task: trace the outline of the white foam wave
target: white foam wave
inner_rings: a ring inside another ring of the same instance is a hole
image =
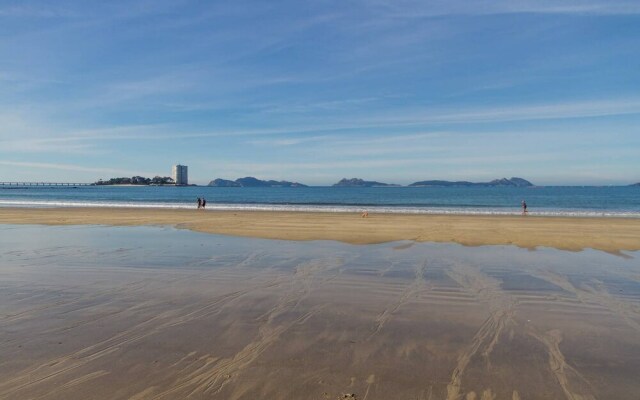
[[[298,205],[276,204],[259,204],[209,203],[206,210],[231,211],[264,211],[287,212],[316,212],[339,213],[359,213],[366,210],[370,213],[418,214],[447,215],[520,215],[520,209],[477,208],[469,207],[462,208],[448,207],[413,207],[369,206],[329,205]],[[0,207],[19,207],[36,208],[69,207],[129,208],[148,209],[194,209],[194,205],[185,203],[121,202],[60,201],[56,200],[47,201],[5,200],[0,200]],[[596,210],[575,209],[571,210],[551,209],[530,210],[530,216],[586,217],[605,217],[640,218],[640,211]]]

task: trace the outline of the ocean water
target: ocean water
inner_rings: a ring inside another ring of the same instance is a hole
[[[521,201],[526,200],[531,215],[552,216],[629,217],[640,218],[640,187],[537,187],[523,188],[501,187],[390,187],[359,188],[343,187],[275,188],[225,188],[193,186],[189,187],[126,186],[52,187],[25,187],[19,188],[15,187],[0,187],[0,206],[41,207],[127,207],[150,208],[195,208],[197,196],[207,199],[207,209],[216,210],[312,211],[317,212],[359,212],[363,210],[386,213],[445,214],[511,215],[519,214]]]

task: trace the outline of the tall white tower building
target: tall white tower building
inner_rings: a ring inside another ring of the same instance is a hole
[[[188,185],[188,167],[184,165],[174,165],[172,169],[172,177],[174,181],[176,186],[184,185]]]

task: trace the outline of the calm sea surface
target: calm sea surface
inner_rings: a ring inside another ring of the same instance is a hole
[[[387,187],[365,188],[323,187],[295,188],[227,188],[205,187],[164,187],[144,186],[138,187],[95,186],[91,187],[54,187],[0,188],[0,206],[45,207],[59,206],[78,207],[94,206],[109,207],[170,208],[194,208],[197,196],[207,198],[207,209],[228,210],[322,211],[345,212],[356,212],[366,209],[371,212],[451,214],[519,214],[521,200],[526,200],[531,215],[544,215],[640,217],[640,187],[541,187],[521,188],[499,187],[488,188],[478,187]]]

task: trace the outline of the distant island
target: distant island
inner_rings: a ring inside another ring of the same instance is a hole
[[[208,186],[217,187],[307,187],[309,186],[296,182],[283,181],[267,180],[261,180],[254,177],[247,177],[236,179],[235,181],[223,179],[218,178],[209,182]]]
[[[174,185],[175,183],[173,179],[169,177],[164,177],[156,176],[153,178],[148,178],[140,176],[134,176],[130,178],[126,177],[112,178],[106,181],[101,179],[94,183],[96,185]]]
[[[516,177],[513,177],[509,179],[505,178],[493,180],[489,182],[480,182],[458,181],[431,180],[415,182],[409,185],[411,187],[437,186],[444,187],[457,187],[462,186],[467,187],[471,186],[480,187],[529,187],[534,186],[532,183],[524,179]]]
[[[452,181],[438,180],[429,180],[416,182],[407,186],[412,187],[530,187],[535,185],[524,179],[516,177],[497,179],[487,182]],[[252,177],[247,177],[234,180],[230,180],[218,178],[209,182],[208,186],[215,187],[309,187],[306,185],[298,182],[267,180],[263,180]],[[369,181],[358,178],[344,178],[331,186],[334,187],[402,187],[402,185],[386,183],[375,181]]]
[[[482,187],[527,187],[534,186],[532,183],[522,178],[513,177],[509,179],[505,178],[493,180],[489,182],[450,181],[440,180],[429,180],[416,182],[407,186],[412,187],[425,187],[429,186],[444,187],[458,187],[462,186],[467,187],[471,186]],[[352,178],[350,179],[344,178],[332,186],[335,187],[398,187],[402,185],[384,183],[375,181],[368,181],[358,178]]]
[[[344,178],[332,186],[335,187],[387,187],[391,186],[396,187],[401,185],[391,184],[374,181],[366,181],[362,179],[358,178],[352,178],[350,179]]]
[[[629,185],[631,186],[639,186],[640,188],[640,182],[637,183]]]

